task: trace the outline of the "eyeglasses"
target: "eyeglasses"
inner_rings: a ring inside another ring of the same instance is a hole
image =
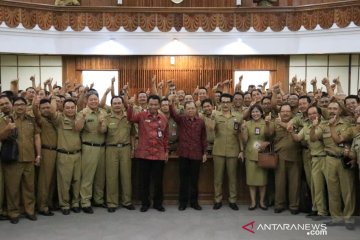
[[[360,122],[356,122],[357,125],[360,125]]]
[[[230,104],[232,102],[229,101],[227,102],[220,102],[223,104]]]

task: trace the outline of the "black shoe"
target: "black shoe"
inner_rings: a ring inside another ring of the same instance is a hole
[[[269,210],[268,209],[268,207],[266,206],[267,205],[263,206],[260,204],[259,203],[259,208],[265,211]]]
[[[135,206],[132,204],[128,205],[122,205],[123,207],[129,210],[135,210]]]
[[[74,207],[70,209],[75,213],[80,213],[80,208],[78,207]]]
[[[143,205],[142,206],[140,209],[140,212],[147,212],[149,208],[149,206]]]
[[[355,224],[353,223],[345,223],[345,225],[346,229],[350,230],[354,230],[355,228]]]
[[[249,210],[251,211],[256,209],[257,208],[257,204],[253,205],[255,206],[249,206],[248,209]]]
[[[317,217],[318,215],[317,211],[311,211],[310,213],[305,216],[308,218]]]
[[[229,203],[229,207],[233,210],[238,211],[239,209],[236,203]]]
[[[70,210],[68,209],[61,209],[62,214],[65,215],[69,215],[70,214]]]
[[[10,223],[15,224],[17,224],[19,222],[19,218],[18,217],[14,217],[14,218],[9,217]]]
[[[116,208],[114,207],[108,207],[107,211],[110,213],[114,213],[116,210]]]
[[[179,211],[184,211],[186,208],[187,207],[186,204],[180,204],[178,208]]]
[[[327,220],[329,217],[328,216],[318,215],[317,216],[313,216],[312,219],[314,221],[320,221]]]
[[[194,203],[189,206],[194,209],[199,211],[203,209],[202,208],[198,203]]]
[[[36,215],[34,214],[32,215],[26,214],[26,218],[32,221],[36,221],[37,219]]]
[[[293,215],[297,215],[299,212],[299,210],[295,209],[290,209],[290,213]]]
[[[221,208],[222,207],[222,203],[220,202],[216,202],[213,207],[214,210],[217,210]]]
[[[82,209],[84,213],[91,214],[93,214],[94,213],[92,207],[83,207]]]
[[[8,220],[8,217],[4,215],[0,215],[0,220]]]
[[[153,208],[161,212],[165,212],[165,208],[161,205],[157,205],[159,206],[154,206]]]
[[[54,213],[48,210],[49,211],[39,211],[39,214],[45,216],[54,216]]]
[[[341,222],[327,221],[329,222],[324,222],[324,225],[325,223],[327,227],[338,226],[343,226],[344,224],[345,223]]]
[[[284,209],[282,208],[275,208],[274,211],[274,213],[280,213],[284,211]]]

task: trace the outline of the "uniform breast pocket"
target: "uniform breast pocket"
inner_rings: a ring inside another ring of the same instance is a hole
[[[64,122],[63,125],[63,129],[66,130],[72,130],[73,128],[73,124],[70,122]]]

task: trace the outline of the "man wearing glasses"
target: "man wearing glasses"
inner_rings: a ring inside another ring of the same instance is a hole
[[[222,184],[225,165],[227,170],[229,190],[229,205],[231,209],[238,210],[238,207],[236,203],[237,199],[237,164],[238,158],[243,158],[243,150],[242,143],[240,139],[240,129],[243,119],[243,115],[231,111],[232,105],[232,95],[226,93],[221,95],[220,99],[221,107],[221,112],[217,112],[215,115],[215,121],[213,127],[215,131],[215,136],[213,149],[214,173],[214,204],[213,209],[216,210],[222,208]]]

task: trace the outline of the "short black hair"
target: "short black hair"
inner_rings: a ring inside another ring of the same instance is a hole
[[[322,115],[322,111],[320,107],[316,106],[309,106],[307,110],[307,114],[308,113],[309,109],[314,108],[318,109],[317,110],[317,113],[321,115]]]
[[[258,92],[261,94],[262,94],[262,91],[259,89],[254,89],[251,93],[251,95],[252,97],[253,93],[257,91]]]
[[[346,100],[349,99],[355,99],[358,104],[360,101],[358,96],[356,95],[349,95],[344,99],[344,103],[346,104]]]
[[[220,102],[221,102],[223,97],[230,98],[231,103],[233,99],[233,96],[232,95],[227,93],[223,93],[220,97]]]
[[[202,86],[203,87],[199,87],[199,90],[203,89],[204,90],[207,92],[208,92],[207,88],[206,88]]]
[[[147,102],[148,104],[151,99],[156,100],[158,100],[159,105],[161,101],[161,100],[159,96],[157,95],[150,95],[147,100]]]
[[[302,99],[306,99],[309,104],[311,103],[311,98],[309,96],[303,95],[305,96],[301,96],[300,95],[299,100]]]
[[[235,92],[233,95],[234,98],[236,96],[234,95],[239,95],[243,97],[241,98],[244,98],[244,94],[240,92]]]
[[[265,116],[264,115],[263,109],[262,109],[261,105],[257,104],[253,104],[255,105],[250,106],[249,110],[250,116],[251,119],[252,117],[251,118],[251,113],[255,108],[258,109],[261,113],[261,117]]]
[[[41,99],[39,103],[41,105],[47,103],[51,104],[50,100],[45,98],[43,99]]]
[[[266,99],[270,100],[271,102],[271,98],[267,96],[264,96],[261,100],[262,105],[264,103],[262,102]]]
[[[285,103],[281,105],[279,111],[281,111],[283,107],[287,106],[291,109],[292,109],[291,105],[289,103]]]
[[[116,95],[112,97],[110,102],[112,106],[113,102],[113,101],[115,98],[119,98],[123,101],[121,102],[124,103],[124,101],[123,97]]]
[[[201,102],[201,106],[202,108],[204,104],[207,103],[208,103],[213,106],[213,101],[212,103],[211,99],[207,99],[209,98],[202,100]]]
[[[26,105],[27,104],[27,100],[26,102],[25,98],[21,97],[15,97],[15,99],[14,97],[12,102],[14,105],[15,102],[21,100],[19,101],[23,101]]]
[[[65,99],[63,103],[63,105],[64,107],[66,103],[71,102],[75,104],[76,106],[76,103],[73,99],[69,98],[67,99]]]
[[[165,101],[169,101],[170,100],[166,97],[165,97],[160,100],[160,104]]]
[[[33,87],[29,87],[24,90],[26,91],[30,89],[33,89],[35,91],[37,90]]]

